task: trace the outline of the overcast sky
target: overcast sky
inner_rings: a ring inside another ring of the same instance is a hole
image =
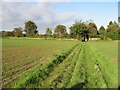
[[[96,24],[98,28],[102,25],[106,28],[110,20],[111,21],[117,21],[118,13],[118,4],[117,0],[103,0],[106,1],[112,1],[110,2],[95,2],[95,1],[96,0],[86,0],[86,2],[78,2],[78,0],[75,1],[77,2],[71,2],[74,0],[65,0],[64,1],[64,2],[61,2],[62,0],[51,0],[53,1],[60,1],[56,2],[46,2],[49,0],[23,0],[2,0],[2,13],[0,13],[1,16],[2,14],[2,20],[0,20],[1,23],[2,21],[2,27],[0,27],[0,30],[12,30],[16,27],[20,27],[24,28],[24,22],[28,20],[31,20],[35,22],[38,27],[39,33],[43,34],[44,32],[45,34],[45,29],[48,27],[52,28],[54,31],[55,26],[59,24],[62,24],[66,26],[67,27],[67,31],[69,31],[69,26],[71,26],[76,20],[80,20],[81,19],[84,21],[92,19]],[[101,1],[102,0],[98,0],[96,1]],[[93,1],[94,1],[94,2],[90,2]]]

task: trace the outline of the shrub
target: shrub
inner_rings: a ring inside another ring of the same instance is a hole
[[[108,38],[104,35],[101,35],[99,36],[101,40],[104,40]]]
[[[120,35],[118,34],[112,34],[107,36],[113,40],[120,40]]]

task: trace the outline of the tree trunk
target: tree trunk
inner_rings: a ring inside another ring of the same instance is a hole
[[[84,37],[84,42],[85,40],[85,35]]]
[[[87,42],[89,40],[89,36],[87,34],[86,39],[87,37]]]

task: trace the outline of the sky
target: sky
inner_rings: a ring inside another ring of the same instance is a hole
[[[23,0],[2,0],[2,5],[1,4],[0,7],[2,6],[2,12],[1,14],[0,12],[0,16],[2,16],[2,19],[0,19],[1,24],[2,22],[2,27],[0,27],[0,30],[11,31],[15,28],[17,27],[21,27],[24,28],[24,25],[25,21],[31,20],[35,22],[38,27],[38,30],[40,34],[44,34],[47,27],[52,28],[53,31],[55,27],[55,26],[59,24],[65,25],[67,28],[68,33],[69,31],[69,27],[76,21],[78,21],[82,19],[83,21],[90,20],[91,20],[97,25],[98,29],[102,24],[106,29],[109,22],[110,21],[117,21],[118,13],[118,4],[117,0],[102,0],[104,2],[99,2],[100,0],[94,1],[96,0],[85,0],[84,2],[81,0],[82,1],[74,0],[74,3],[73,0],[51,0],[51,2],[48,2],[48,0]],[[108,2],[105,2],[106,1]]]

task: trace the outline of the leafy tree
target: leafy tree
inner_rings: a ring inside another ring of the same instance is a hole
[[[117,22],[115,20],[113,24],[117,24]]]
[[[14,36],[12,31],[2,31],[2,38],[9,37],[13,37]]]
[[[8,35],[6,31],[2,31],[2,38],[9,36]]]
[[[21,37],[22,35],[22,28],[20,27],[18,28],[14,28],[13,33],[15,37]]]
[[[111,24],[113,25],[108,25],[107,32],[107,34],[118,34],[118,30],[119,28],[117,24]]]
[[[52,36],[52,32],[51,28],[46,28],[46,35],[50,36],[51,34]]]
[[[98,33],[97,27],[95,23],[91,22],[88,24],[89,37],[97,37]]]
[[[118,21],[120,24],[120,17],[118,17]]]
[[[64,25],[57,25],[55,29],[54,34],[58,35],[56,36],[58,37],[62,37],[67,33],[66,28]]]
[[[112,25],[114,23],[111,21],[110,20],[109,25]]]
[[[88,40],[88,29],[86,23],[85,23],[81,21],[77,21],[79,22],[74,22],[76,23],[71,26],[70,26],[69,30],[70,28],[70,37],[80,39],[83,37],[85,42],[86,37]]]
[[[102,25],[99,30],[99,34],[102,35],[106,35],[106,32],[104,27]]]
[[[13,37],[14,36],[12,31],[8,31],[8,35],[9,37]]]
[[[25,31],[28,37],[33,37],[37,34],[38,34],[37,28],[36,24],[32,21],[26,21],[25,23],[25,27],[24,31]]]
[[[119,28],[118,24],[110,24],[112,25],[108,25],[107,30],[107,36],[112,39],[118,39],[119,37],[118,36],[120,32],[120,28]]]
[[[51,35],[52,35],[52,31],[51,28],[46,28],[46,38]]]

